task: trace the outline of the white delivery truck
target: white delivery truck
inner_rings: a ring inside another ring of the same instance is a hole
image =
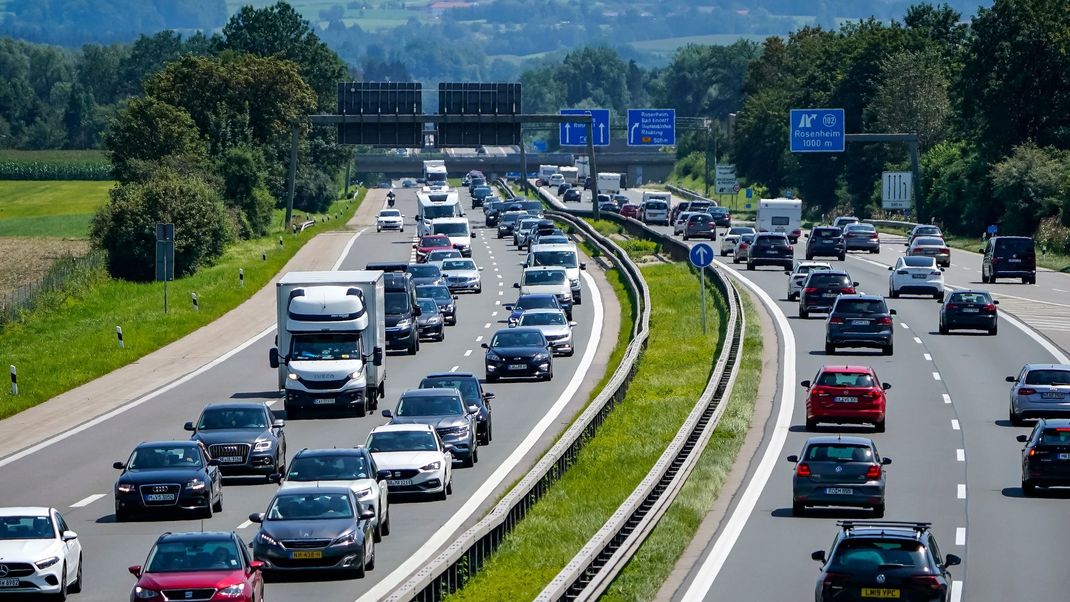
[[[288,272],[277,282],[277,346],[270,350],[269,364],[278,370],[278,386],[284,393],[284,404],[289,418],[307,411],[326,409],[349,409],[361,416],[376,408],[385,391],[384,351],[386,346],[385,330],[384,279],[382,270],[346,271]]]
[[[582,183],[583,180],[591,176],[590,168],[589,157],[585,156],[577,156],[574,161],[576,167],[578,171],[577,176],[577,181]]]
[[[565,180],[569,185],[574,186],[579,183],[579,171],[577,167],[563,166],[559,168],[559,172],[565,179]]]
[[[444,160],[425,160],[423,163],[424,181],[429,186],[447,186],[447,172]]]
[[[759,232],[783,233],[787,235],[791,243],[795,244],[801,235],[801,223],[802,203],[800,199],[778,198],[774,199],[760,199],[756,219],[756,227]]]
[[[598,172],[597,177],[597,189],[600,194],[615,194],[620,192],[621,188],[621,174],[612,172]]]

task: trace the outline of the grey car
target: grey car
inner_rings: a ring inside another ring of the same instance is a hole
[[[425,285],[444,284],[444,278],[438,265],[429,262],[418,264],[408,264],[405,271],[411,274],[413,278],[413,283],[418,286]]]
[[[1070,417],[1070,364],[1026,364],[1017,376],[1006,376],[1007,382],[1011,383],[1010,396],[1009,419],[1013,425],[1022,425],[1025,418],[1058,417]]]
[[[446,284],[451,292],[464,291],[469,291],[480,294],[482,289],[480,272],[482,268],[477,266],[472,259],[447,259],[442,262],[441,269]]]
[[[875,228],[872,224],[858,223],[845,226],[843,233],[845,247],[847,251],[858,250],[867,251],[871,253],[879,253],[880,249],[880,242],[879,235]]]
[[[522,249],[533,230],[542,220],[539,218],[532,217],[519,220],[513,231],[513,243],[518,249]]]
[[[439,310],[438,304],[434,299],[426,298],[418,298],[417,301],[421,309],[421,313],[417,318],[417,324],[420,337],[425,337],[440,341],[445,341],[444,317]]]
[[[826,322],[826,331],[825,354],[834,355],[839,347],[856,347],[879,348],[884,355],[893,355],[893,317],[897,311],[888,308],[883,297],[859,294],[841,295],[835,301]]]
[[[478,460],[478,406],[471,409],[464,403],[462,394],[457,388],[435,388],[433,389],[410,389],[402,395],[394,411],[383,410],[382,415],[390,419],[390,424],[427,424],[434,428],[445,445],[452,446],[453,457],[460,459],[464,467],[472,467]]]
[[[576,323],[567,319],[564,311],[552,309],[536,309],[523,312],[516,326],[523,327],[535,327],[542,331],[544,336],[549,343],[554,353],[566,356],[573,356],[575,349],[572,329]]]
[[[456,325],[458,317],[457,314],[457,296],[453,294],[446,285],[425,285],[416,287],[417,298],[431,298],[439,305],[439,310],[447,324]]]
[[[191,439],[205,445],[211,458],[218,461],[221,473],[230,475],[239,474],[258,474],[266,476],[284,471],[286,464],[286,440],[284,430],[285,420],[275,419],[270,407],[261,402],[228,402],[209,404],[203,409],[198,421],[185,423],[184,429],[193,433]]]
[[[805,513],[807,507],[817,506],[834,507],[858,507],[871,508],[877,517],[882,517],[885,509],[886,474],[883,467],[892,463],[891,459],[880,456],[873,441],[865,437],[847,436],[822,436],[808,438],[800,455],[790,455],[785,459],[794,464],[792,512],[797,517]]]

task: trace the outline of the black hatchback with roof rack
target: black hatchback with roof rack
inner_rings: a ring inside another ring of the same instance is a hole
[[[817,580],[815,602],[879,599],[894,599],[903,602],[949,602],[953,583],[948,568],[962,563],[960,558],[952,553],[943,557],[929,522],[878,521],[848,520],[836,523],[840,528],[828,553],[823,550],[814,551],[811,558],[822,563]]]

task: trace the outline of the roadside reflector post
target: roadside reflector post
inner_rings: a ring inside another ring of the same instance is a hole
[[[15,365],[10,365],[11,394],[14,395],[18,395],[17,374]]]
[[[199,306],[198,297],[196,292],[192,292],[191,295],[192,304],[195,311],[199,311]]]
[[[125,349],[123,334],[121,327],[117,325],[116,327],[116,331],[118,343],[118,347],[121,349]]]
[[[239,278],[240,286],[244,288],[244,270],[243,268],[239,268]]]

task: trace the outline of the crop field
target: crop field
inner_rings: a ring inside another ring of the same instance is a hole
[[[109,191],[114,183],[110,181],[0,181],[0,237],[34,237],[87,238],[91,219],[96,210],[106,202]]]
[[[0,180],[94,180],[99,181],[111,179],[111,165],[106,153],[98,150],[50,150],[36,151],[14,150],[0,150]]]

